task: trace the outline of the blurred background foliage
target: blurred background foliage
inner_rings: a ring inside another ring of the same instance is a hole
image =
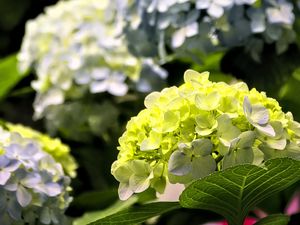
[[[211,72],[211,80],[216,81],[229,81],[236,79],[245,81],[250,87],[254,87],[260,91],[266,91],[267,95],[277,99],[285,112],[291,111],[296,120],[300,121],[300,100],[299,96],[300,84],[300,10],[295,6],[294,11],[296,18],[294,26],[297,35],[295,43],[291,44],[285,52],[278,55],[274,44],[265,45],[262,51],[260,62],[253,59],[249,54],[245,52],[243,47],[234,47],[227,51],[219,51],[191,59],[183,56],[179,59],[163,64],[163,68],[167,70],[171,76],[167,77],[167,86],[182,84],[182,74],[186,69],[191,68],[201,72],[207,70]],[[77,178],[72,182],[74,200],[66,214],[74,217],[78,217],[89,211],[100,211],[110,206],[109,210],[105,215],[125,207],[122,202],[117,201],[118,197],[116,191],[117,183],[111,175],[110,170],[111,163],[117,158],[117,152],[118,138],[124,130],[124,126],[127,120],[143,108],[143,99],[145,95],[141,94],[138,99],[129,95],[125,98],[118,99],[123,114],[117,118],[123,125],[107,135],[107,138],[94,136],[83,142],[85,132],[84,128],[78,135],[80,141],[64,138],[69,135],[59,137],[72,148],[72,153],[80,165]],[[24,124],[46,133],[45,124],[40,120],[32,120],[34,112],[32,105],[36,94],[30,85],[35,76],[30,73],[20,74],[16,68],[17,61],[15,54],[19,51],[25,31],[25,23],[43,12],[45,7],[56,3],[56,0],[0,0],[0,7],[0,118],[10,122]],[[205,212],[201,214],[192,210],[178,210],[178,212],[164,215],[157,224],[166,224],[170,225],[183,224],[196,224],[218,218],[215,214]],[[292,187],[288,190],[273,197],[271,201],[265,201],[261,205],[270,212],[283,211],[285,206],[293,192],[298,189],[299,184]],[[125,204],[137,204],[137,199]],[[299,221],[299,216],[295,215],[293,221]],[[115,201],[115,205],[110,205]]]

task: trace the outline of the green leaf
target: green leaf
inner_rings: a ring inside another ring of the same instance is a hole
[[[228,221],[230,225],[238,225],[242,224],[249,211],[260,202],[273,194],[285,189],[300,179],[300,162],[287,158],[278,158],[267,161],[263,167],[247,164],[237,166],[229,168],[223,171],[216,172],[193,183],[188,187],[185,190],[180,197],[180,203],[183,207],[210,210],[215,212],[225,217]]]
[[[281,214],[273,214],[275,215],[270,215],[260,220],[253,225],[287,225],[290,219],[289,216]]]
[[[88,224],[90,225],[104,225],[108,224],[117,225],[132,225],[141,223],[151,218],[162,214],[176,209],[180,208],[180,206],[178,202],[158,202],[154,203],[150,203],[144,205],[134,206],[128,209],[121,211],[118,213],[108,216],[104,218],[91,223]]]
[[[22,74],[18,71],[17,64],[17,59],[16,54],[15,54],[0,60],[0,78],[1,76],[0,83],[0,99],[4,98],[11,89],[23,78],[29,74]]]

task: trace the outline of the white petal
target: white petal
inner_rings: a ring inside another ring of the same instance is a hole
[[[109,82],[108,92],[113,95],[118,96],[123,96],[127,93],[128,89],[127,85],[123,83],[111,82],[110,84]]]
[[[186,27],[186,37],[190,37],[194,36],[198,34],[198,26],[197,22],[195,22],[187,26]]]
[[[215,18],[219,18],[223,15],[224,11],[224,9],[220,6],[213,3],[212,3],[208,9],[207,12],[211,17]]]
[[[20,185],[18,188],[16,193],[17,199],[19,203],[22,207],[26,207],[31,202],[32,198],[31,194],[22,186]]]
[[[211,0],[197,0],[196,4],[196,8],[199,9],[207,9],[210,5],[211,1],[210,3]]]
[[[130,190],[129,185],[124,183],[120,183],[119,185],[118,192],[120,200],[124,200],[123,201],[128,199],[128,198],[132,196],[133,192],[134,191]]]
[[[105,81],[95,81],[90,84],[90,92],[93,93],[99,93],[107,91],[108,87],[108,83],[105,79]]]
[[[179,47],[184,43],[185,39],[185,30],[186,29],[182,28],[180,29],[173,34],[172,39],[172,47],[177,48]]]
[[[255,125],[255,126],[258,130],[264,134],[269,136],[274,137],[276,136],[276,134],[273,128],[270,124],[268,124],[264,126]]]

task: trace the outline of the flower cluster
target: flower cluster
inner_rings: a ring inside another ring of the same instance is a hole
[[[300,123],[294,121],[291,112],[284,113],[276,100],[268,97],[264,92],[259,92],[255,89],[249,90],[246,84],[242,82],[230,85],[223,82],[212,82],[208,80],[210,74],[206,72],[200,74],[189,69],[184,75],[184,84],[179,87],[166,88],[159,92],[153,92],[144,99],[146,108],[128,122],[125,132],[119,140],[119,151],[118,160],[112,164],[112,173],[119,182],[119,195],[121,199],[126,199],[134,193],[139,193],[150,187],[154,188],[157,192],[163,192],[167,181],[173,183],[189,184],[193,180],[203,177],[217,170],[221,170],[238,164],[249,163],[258,165],[271,158],[282,157],[289,157],[300,160]]]
[[[115,96],[122,96],[126,94],[131,86],[139,85],[141,73],[148,72],[141,77],[147,77],[148,74],[165,77],[167,73],[150,59],[138,58],[129,53],[125,39],[121,32],[122,22],[117,18],[115,8],[110,7],[108,0],[99,1],[97,0],[78,0],[76,1],[63,1],[53,6],[47,8],[45,13],[28,22],[26,26],[26,32],[20,52],[18,56],[20,71],[27,71],[30,67],[34,69],[37,75],[37,80],[32,83],[33,88],[37,91],[37,96],[34,104],[35,114],[35,118],[39,118],[44,117],[47,112],[48,107],[62,104],[66,101],[76,100],[82,98],[88,93],[94,94],[106,92]],[[145,83],[140,89],[145,89]],[[146,82],[149,88],[150,83]]]
[[[0,132],[1,136],[0,143],[1,152],[0,157],[0,225],[9,225],[26,224],[30,225],[43,224],[66,224],[67,222],[64,212],[68,206],[72,199],[69,195],[70,187],[70,177],[65,175],[63,169],[62,164],[58,163],[50,154],[45,151],[45,143],[38,142],[40,138],[45,140],[45,137],[41,137],[39,133],[33,133],[32,139],[23,137],[21,133],[5,131],[1,126]],[[58,140],[52,140],[48,139],[53,145],[56,141],[56,146],[47,146],[51,152],[50,148],[60,149]],[[25,129],[25,136],[31,136],[30,131]],[[59,153],[52,152],[55,156],[59,158]],[[15,130],[24,130],[17,126]],[[63,158],[66,158],[64,153],[62,152]],[[14,131],[13,125],[9,125]]]
[[[201,51],[202,52],[209,52],[226,47],[244,46],[250,53],[254,59],[259,60],[259,57],[265,43],[276,43],[276,49],[278,53],[285,51],[290,43],[296,38],[292,27],[294,20],[293,5],[285,0],[264,0],[260,1],[252,0],[176,0],[126,1],[126,4],[120,4],[120,0],[116,0],[118,5],[123,5],[119,9],[127,21],[126,31],[130,46],[132,51],[140,55],[158,55],[165,59],[167,50],[171,49],[176,53]]]
[[[70,147],[62,143],[60,139],[56,138],[51,138],[48,136],[30,128],[25,126],[8,123],[5,123],[5,126],[9,132],[19,133],[23,137],[21,138],[31,139],[35,141],[40,145],[41,149],[47,153],[49,153],[55,160],[57,162],[61,164],[65,173],[72,178],[76,176],[77,163],[76,163],[74,158],[70,154]]]

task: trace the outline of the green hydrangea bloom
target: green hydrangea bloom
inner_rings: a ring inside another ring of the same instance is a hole
[[[61,164],[65,172],[71,177],[75,177],[76,175],[77,164],[75,160],[70,154],[70,148],[66,145],[62,143],[60,139],[56,138],[51,138],[48,136],[30,128],[22,125],[17,124],[17,125],[9,123],[4,124],[10,132],[14,132],[19,134],[24,138],[32,139],[37,142],[40,146],[42,150],[50,154],[56,161],[57,162]]]
[[[209,72],[200,73],[188,69],[184,75],[184,84],[178,87],[165,88],[160,92],[154,92],[148,95],[145,100],[146,108],[128,122],[125,132],[119,140],[119,151],[118,160],[112,164],[112,173],[120,183],[119,190],[120,199],[126,199],[134,193],[139,193],[151,187],[159,192],[163,192],[166,182],[188,184],[192,181],[205,176],[217,170],[222,170],[228,167],[244,163],[259,164],[268,159],[278,157],[291,157],[295,159],[300,159],[300,123],[294,121],[291,112],[284,113],[276,100],[268,97],[264,92],[259,92],[255,89],[249,90],[246,84],[242,82],[229,85],[223,82],[209,82]]]

